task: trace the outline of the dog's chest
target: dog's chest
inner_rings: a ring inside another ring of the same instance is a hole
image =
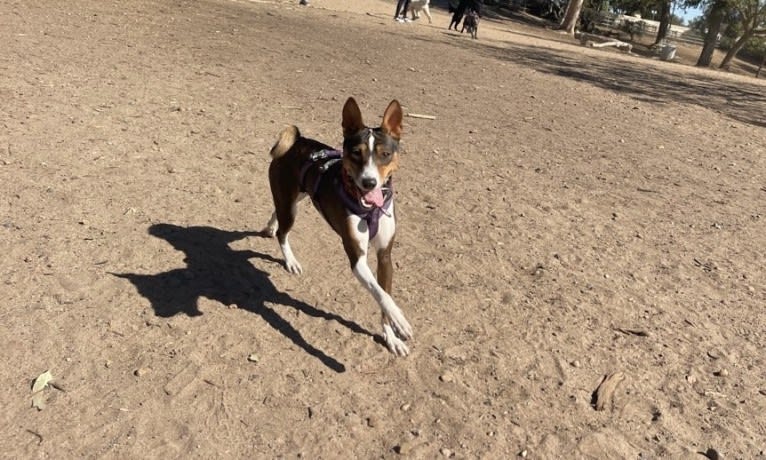
[[[365,206],[361,201],[358,193],[352,193],[353,185],[343,178],[342,152],[337,150],[325,149],[309,155],[302,166],[300,172],[300,183],[301,191],[308,194],[316,208],[331,225],[330,218],[323,209],[321,202],[329,199],[341,204],[345,211],[346,216],[354,215],[365,221],[367,225],[370,239],[374,238],[377,234],[381,217],[391,215],[390,211],[392,207],[394,194],[392,177],[383,187],[383,206]]]

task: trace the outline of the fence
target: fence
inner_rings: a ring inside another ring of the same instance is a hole
[[[632,35],[656,35],[659,28],[659,22],[636,17],[604,12],[591,11],[585,10],[582,15],[593,15],[590,20],[595,27],[599,29],[607,29],[626,32]],[[701,46],[704,44],[704,40],[698,32],[687,27],[675,25],[671,25],[667,38],[672,41]]]

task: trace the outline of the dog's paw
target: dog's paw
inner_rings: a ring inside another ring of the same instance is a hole
[[[409,349],[406,344],[393,333],[393,331],[388,332],[384,332],[384,339],[388,348],[390,352],[397,356],[406,357],[409,353]]]
[[[405,340],[410,340],[413,336],[413,331],[411,326],[399,308],[398,308],[387,315],[388,324],[393,330],[397,336]]]
[[[302,274],[303,269],[302,268],[300,264],[297,260],[293,258],[285,261],[285,266],[288,272],[294,274]]]
[[[262,234],[268,237],[273,238],[275,237],[278,226],[278,221],[277,216],[275,211],[270,218],[266,226],[262,231]]]

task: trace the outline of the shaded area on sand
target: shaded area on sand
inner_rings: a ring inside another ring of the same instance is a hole
[[[374,336],[371,332],[354,322],[335,314],[324,311],[277,290],[266,273],[252,265],[248,259],[255,257],[277,263],[281,263],[273,257],[249,250],[233,250],[228,244],[249,236],[262,236],[260,232],[229,231],[203,226],[184,227],[170,224],[156,224],[149,227],[149,234],[165,240],[178,250],[184,252],[186,267],[152,275],[140,274],[114,274],[116,276],[130,280],[142,295],[150,301],[157,316],[168,317],[181,313],[191,316],[202,315],[197,306],[198,298],[205,297],[227,305],[233,305],[259,315],[271,326],[327,366],[337,372],[345,372],[344,365],[307,342],[298,330],[266,304],[277,303],[297,310],[312,317],[336,321],[356,333]]]

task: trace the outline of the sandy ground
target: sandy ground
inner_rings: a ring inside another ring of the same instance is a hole
[[[582,47],[552,32],[504,19],[482,21],[478,42],[446,30],[447,14],[435,9],[434,23],[395,24],[392,3],[375,0],[316,0],[306,9],[291,1],[10,1],[0,2],[0,235],[2,258],[0,449],[4,458],[514,458],[704,458],[763,458],[766,447],[766,339],[764,249],[766,242],[766,85],[753,79]],[[299,277],[286,273],[275,241],[257,236],[272,211],[266,175],[269,148],[282,126],[295,122],[305,134],[331,144],[339,143],[342,101],[355,96],[369,124],[376,124],[389,100],[399,98],[407,112],[434,115],[435,121],[406,117],[402,166],[396,177],[399,232],[395,249],[394,295],[416,330],[409,358],[396,359],[376,340],[379,313],[373,300],[353,279],[338,240],[310,206],[303,205],[291,240],[305,273]],[[43,390],[44,410],[32,409],[31,379],[50,369],[57,387]],[[600,412],[592,404],[594,389],[610,373],[623,378]]]

